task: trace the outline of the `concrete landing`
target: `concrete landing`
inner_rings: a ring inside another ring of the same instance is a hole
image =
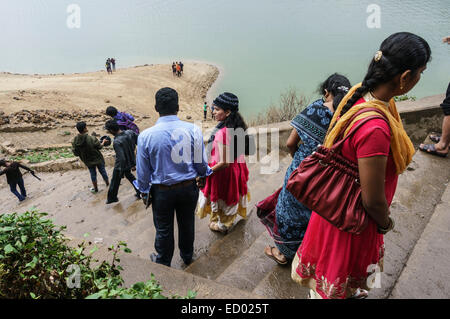
[[[407,298],[420,299],[429,298],[450,299],[450,285],[447,283],[450,278],[450,185],[448,185],[444,193],[441,200],[432,216],[421,237],[417,243],[389,298]]]

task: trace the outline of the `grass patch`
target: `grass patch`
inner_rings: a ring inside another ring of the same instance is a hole
[[[75,156],[73,153],[71,148],[50,148],[44,150],[27,152],[26,154],[14,156],[10,156],[9,159],[15,161],[28,160],[30,164],[40,163],[48,161],[55,160],[63,158],[74,158]]]

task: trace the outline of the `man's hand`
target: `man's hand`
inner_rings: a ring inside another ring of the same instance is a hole
[[[145,206],[146,206],[146,209],[149,205],[149,201],[151,204],[152,197],[151,199],[151,195],[147,193],[148,194],[144,193],[141,193],[141,197]]]
[[[450,44],[450,36],[443,38],[443,43],[445,43]]]
[[[202,189],[203,188],[205,187],[206,181],[206,177],[198,177],[197,176],[196,181],[198,188]]]

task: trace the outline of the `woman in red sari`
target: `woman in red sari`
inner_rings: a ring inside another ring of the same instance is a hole
[[[298,250],[292,265],[292,279],[304,286],[311,288],[311,298],[365,298],[371,285],[368,279],[373,271],[382,271],[384,248],[383,235],[394,228],[394,222],[390,215],[389,208],[396,190],[398,175],[404,171],[412,159],[415,150],[404,129],[393,98],[407,93],[417,84],[431,57],[431,51],[427,41],[413,34],[404,32],[391,35],[382,44],[372,61],[363,82],[352,88],[340,104],[334,115],[324,146],[330,147],[346,124],[350,124],[350,128],[357,124],[363,118],[374,113],[368,112],[349,123],[350,118],[358,111],[367,107],[374,107],[383,112],[387,119],[371,119],[364,124],[349,138],[343,144],[342,155],[358,165],[364,210],[371,217],[366,229],[359,235],[341,231],[313,211],[302,245]]]

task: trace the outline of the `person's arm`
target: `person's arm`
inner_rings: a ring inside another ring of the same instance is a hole
[[[212,169],[209,167],[208,162],[203,136],[201,131],[198,127],[194,126],[193,141],[193,159],[194,167],[199,177],[203,178],[208,176],[213,173]]]
[[[34,170],[31,169],[26,166],[19,163],[18,164],[19,167],[24,169],[30,172],[34,173]]]
[[[134,122],[135,119],[134,118],[131,114],[127,113],[124,113],[127,118],[131,121]]]
[[[229,167],[230,163],[227,160],[228,153],[229,151],[227,146],[219,142],[218,143],[218,147],[220,154],[220,161],[215,165],[211,168],[214,173],[218,171],[222,170],[228,167]]]
[[[0,170],[0,176],[6,173],[7,172],[7,168],[3,169],[5,170]]]
[[[387,156],[374,156],[376,157],[362,158],[358,159],[358,166],[359,170],[362,196],[362,201],[364,209],[375,222],[382,228],[387,228],[390,223],[388,216],[389,216],[389,209],[385,194],[385,177],[387,162]]]
[[[92,142],[95,149],[101,150],[103,148],[105,141],[105,139],[101,144],[100,141],[95,137],[91,136]]]
[[[133,183],[136,188],[143,194],[149,194],[151,186],[151,177],[153,170],[151,166],[149,150],[148,150],[147,146],[149,143],[141,136],[139,136],[138,141],[136,161],[136,179]]]
[[[123,148],[118,142],[114,142],[113,147],[115,151],[116,156],[115,161],[114,169],[119,171],[122,172],[125,166],[125,157],[124,153]]]
[[[289,150],[289,152],[293,158],[298,149],[298,145],[300,141],[300,138],[296,130],[297,129],[293,129],[287,141],[286,145]]]
[[[78,157],[80,156],[80,152],[79,151],[75,145],[74,141],[73,143],[72,141],[72,151],[74,155]]]

